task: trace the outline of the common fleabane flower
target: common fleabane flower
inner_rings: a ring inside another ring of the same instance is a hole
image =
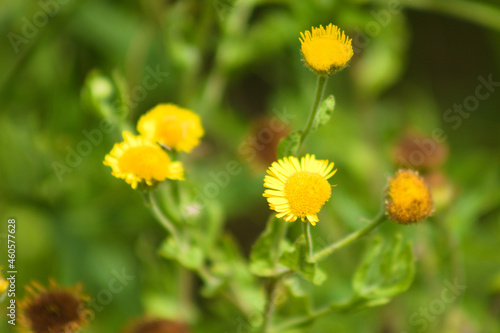
[[[191,152],[193,148],[200,144],[200,138],[205,134],[202,126],[200,117],[195,113],[190,110],[182,108],[173,104],[159,104],[141,117],[138,122],[137,127],[138,132],[142,135],[178,151]]]
[[[135,136],[124,130],[123,135],[124,141],[115,145],[109,154],[105,158],[103,164],[111,167],[113,176],[123,179],[135,189],[140,185],[143,190],[154,186],[167,179],[184,180],[183,176],[184,170],[181,162],[172,162],[168,155],[158,144],[151,140],[140,136]]]
[[[263,196],[267,198],[270,208],[278,213],[275,217],[282,218],[288,222],[292,222],[299,218],[304,222],[310,222],[313,226],[319,221],[317,215],[323,206],[329,199],[331,195],[331,186],[327,180],[335,174],[337,170],[333,170],[334,163],[326,160],[316,160],[315,156],[308,154],[300,159],[292,156],[283,158],[273,163],[268,169],[264,181],[265,190]]]
[[[432,215],[433,209],[433,203],[430,191],[423,179],[416,172],[409,170],[399,170],[396,174],[394,178],[389,178],[389,182],[387,194],[386,207],[386,214],[395,222],[403,224],[416,223],[424,220],[428,217]]]
[[[318,28],[312,27],[310,31],[304,31],[299,39],[301,43],[301,51],[307,66],[318,75],[323,76],[330,76],[344,68],[347,64],[353,55],[352,40],[342,31],[335,25],[329,24],[325,29],[322,25]]]

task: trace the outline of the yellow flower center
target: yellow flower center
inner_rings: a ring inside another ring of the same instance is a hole
[[[299,171],[289,177],[286,182],[284,192],[292,213],[299,217],[316,214],[320,211],[325,202],[331,197],[331,186],[325,178],[316,173],[305,171]]]
[[[159,126],[157,129],[156,137],[161,138],[162,142],[163,143],[170,147],[172,147],[183,140],[187,137],[188,130],[189,125],[185,122],[179,120],[177,116],[170,115],[163,118],[162,126]]]
[[[390,181],[388,195],[389,193],[388,213],[393,220],[400,223],[409,223],[422,221],[431,215],[433,206],[429,189],[423,180],[416,173],[406,170],[402,170],[397,173],[395,178]]]
[[[305,58],[309,65],[315,69],[321,71],[329,71],[333,67],[343,67],[349,61],[350,57],[349,51],[345,45],[335,38],[331,36],[323,36],[310,40],[309,42],[302,45],[302,51]]]
[[[166,154],[166,153],[159,148],[147,146],[142,146],[140,147],[133,147],[127,150],[118,160],[119,169],[124,173],[130,173],[146,180],[154,179],[160,181],[165,180],[168,174],[168,169],[166,166],[171,162]]]

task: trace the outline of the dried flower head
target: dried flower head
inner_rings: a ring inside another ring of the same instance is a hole
[[[68,288],[59,287],[55,282],[51,280],[48,290],[36,282],[32,282],[32,286],[25,286],[28,294],[19,306],[20,312],[19,322],[23,330],[34,333],[69,333],[78,331],[83,326],[87,324],[87,320],[85,302],[90,299],[82,293],[82,286],[79,284],[74,287]]]
[[[419,134],[413,133],[409,133],[399,140],[393,152],[393,159],[395,164],[402,167],[409,168],[421,171],[427,171],[439,168],[446,160],[448,156],[448,147],[441,141],[434,138]]]
[[[311,31],[304,31],[299,39],[301,43],[301,51],[307,66],[318,75],[323,76],[330,76],[343,69],[347,64],[353,55],[352,40],[346,36],[344,32],[340,30],[337,26],[330,24],[325,29],[321,24],[319,28],[312,27]]]
[[[292,222],[299,218],[304,222],[309,221],[313,226],[319,221],[317,215],[323,206],[329,199],[331,195],[331,186],[327,180],[335,174],[336,170],[333,170],[334,163],[330,163],[326,160],[316,160],[314,155],[308,154],[300,159],[292,156],[283,158],[274,163],[268,168],[267,174],[264,179],[264,187],[269,188],[264,191],[263,196],[267,198],[270,208],[278,213],[275,217],[279,218],[283,217],[285,221]]]
[[[420,222],[431,216],[433,209],[433,203],[430,191],[423,179],[416,172],[409,170],[399,170],[396,174],[394,178],[389,178],[389,184],[387,193],[386,208],[387,215],[395,222],[405,224]]]
[[[139,136],[133,136],[131,133],[124,131],[123,134],[124,141],[115,145],[109,154],[105,158],[103,164],[111,167],[113,176],[123,179],[135,189],[140,184],[142,189],[148,189],[167,179],[183,180],[183,167],[181,162],[172,162],[167,153],[157,144],[152,140]]]
[[[124,333],[189,333],[189,331],[185,324],[178,322],[171,321],[164,319],[145,319],[132,323],[129,327],[125,329]]]
[[[137,127],[138,132],[142,135],[178,151],[189,152],[200,143],[200,138],[205,134],[202,126],[200,117],[190,110],[182,108],[173,104],[159,104],[141,117],[138,122]]]

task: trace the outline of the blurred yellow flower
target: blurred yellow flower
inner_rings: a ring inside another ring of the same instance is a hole
[[[173,104],[160,104],[145,114],[139,119],[137,127],[139,133],[146,137],[158,142],[178,151],[189,152],[200,143],[200,138],[205,134],[202,126],[200,117],[192,111],[180,107]]]
[[[65,288],[60,287],[52,280],[48,289],[33,281],[32,286],[26,286],[27,296],[19,303],[20,315],[20,325],[25,331],[32,332],[78,332],[82,326],[88,324],[88,320],[91,310],[85,307],[85,303],[91,299],[87,296],[82,294],[82,286],[79,284],[73,287]]]
[[[124,130],[123,135],[124,141],[120,143],[115,144],[110,153],[105,157],[104,164],[111,167],[113,176],[123,179],[135,189],[136,189],[139,183],[143,189],[153,186],[167,179],[172,179],[183,180],[183,167],[181,162],[172,162],[167,153],[157,144],[152,140],[139,136],[134,136],[130,133]]]
[[[387,193],[388,197],[386,201],[386,213],[395,222],[404,224],[420,222],[432,215],[433,205],[431,194],[429,189],[422,178],[416,172],[409,170],[399,170],[396,174],[394,178],[389,178],[389,184]]]
[[[264,191],[263,196],[267,198],[270,208],[278,213],[275,217],[279,218],[283,217],[285,221],[292,222],[299,218],[304,222],[308,221],[314,226],[318,220],[317,214],[331,195],[331,186],[327,180],[335,174],[337,170],[333,170],[334,163],[330,163],[326,160],[316,160],[314,155],[308,154],[300,159],[292,156],[284,158],[272,163],[271,167],[268,168],[267,174],[264,179],[264,187],[269,188]]]
[[[2,271],[2,267],[0,265],[0,299],[2,296],[7,290],[9,286],[9,281],[4,278],[1,271]]]
[[[337,26],[330,24],[325,29],[321,24],[319,28],[312,27],[311,31],[304,31],[299,39],[301,43],[301,51],[307,66],[318,75],[325,76],[330,76],[344,68],[353,55],[352,40],[345,35]]]

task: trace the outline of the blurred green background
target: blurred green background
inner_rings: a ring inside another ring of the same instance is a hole
[[[126,123],[133,129],[139,116],[159,103],[173,102],[200,113],[206,132],[203,142],[192,154],[182,156],[192,185],[205,192],[208,184],[220,184],[210,201],[217,202],[226,221],[225,230],[236,238],[245,256],[263,228],[269,210],[262,195],[264,170],[274,159],[277,141],[290,130],[302,128],[313,99],[316,77],[301,64],[299,33],[319,24],[335,23],[352,38],[355,54],[349,66],[329,80],[326,94],[335,94],[336,106],[332,120],[308,139],[303,151],[335,162],[338,170],[331,182],[338,184],[312,232],[318,248],[364,225],[360,218],[375,216],[387,179],[405,160],[429,178],[437,204],[435,216],[422,224],[404,227],[388,223],[379,230],[383,235],[400,232],[413,241],[418,270],[412,287],[385,306],[347,315],[330,315],[316,322],[308,332],[500,332],[500,258],[497,253],[500,237],[500,10],[498,1],[429,0],[359,1],[288,1],[222,0],[194,1],[3,0],[0,4],[0,177],[0,260],[5,267],[7,218],[17,219],[17,296],[25,295],[22,286],[35,279],[45,285],[50,277],[67,286],[82,281],[85,293],[95,298],[113,276],[113,271],[125,271],[136,278],[106,304],[84,332],[119,332],[126,322],[147,312],[160,315],[185,314],[176,302],[178,291],[171,278],[176,267],[156,255],[156,249],[166,234],[143,205],[141,196],[121,180],[115,179],[101,161],[121,137],[120,123],[106,133],[99,128],[102,118],[82,96],[82,89],[100,89],[86,79],[91,72],[116,79],[128,96]],[[326,285],[310,288],[316,306],[343,299],[351,292],[350,280],[369,238],[336,254],[321,264],[330,275]],[[198,310],[190,318],[193,332],[246,332],[228,309],[201,296],[194,296]],[[458,280],[467,287],[453,302],[439,302],[448,283]],[[242,170],[226,179],[220,175],[234,159]],[[158,72],[154,88],[143,81]],[[0,331],[10,330],[3,314]],[[291,231],[298,233],[301,227],[296,222]],[[85,135],[94,132],[94,143]],[[278,118],[280,126],[269,126]]]

